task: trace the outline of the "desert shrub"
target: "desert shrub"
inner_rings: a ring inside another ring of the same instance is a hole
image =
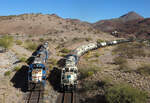
[[[105,89],[105,97],[107,102],[110,103],[146,103],[147,99],[147,93],[143,91],[141,91],[138,89],[132,87],[128,85],[120,84],[116,84],[118,85],[115,85],[111,87]]]
[[[62,43],[61,45],[59,45],[54,49],[59,49],[63,47]]]
[[[99,81],[99,86],[103,87],[104,88],[108,88],[108,86],[112,86],[113,85],[113,81],[112,78],[107,76],[107,77],[102,78],[100,82]]]
[[[43,38],[39,38],[39,41],[42,42],[45,40]]]
[[[26,62],[28,60],[26,59],[28,58],[23,57],[19,58],[19,61],[22,62]]]
[[[150,74],[150,64],[145,64],[147,65],[143,65],[136,70],[136,72],[142,75],[149,76]]]
[[[68,53],[72,51],[66,48],[64,48],[59,52],[64,53]]]
[[[121,57],[117,57],[113,59],[115,64],[118,65],[125,63],[127,63],[127,60],[125,58]]]
[[[91,76],[99,70],[101,69],[95,66],[93,66],[87,65],[89,66],[82,67],[79,69],[80,73],[80,79],[84,79]]]
[[[0,39],[0,46],[4,47],[6,49],[10,48],[13,44],[13,40],[14,40],[12,36],[4,35],[6,36],[2,36]]]
[[[100,55],[97,51],[94,55],[94,57],[99,57]]]
[[[71,40],[73,41],[77,41],[81,39],[81,38],[76,37]]]
[[[18,45],[22,45],[23,42],[20,40],[16,40],[16,44]]]
[[[83,81],[81,85],[82,85],[82,91],[87,92],[85,91],[96,90],[100,87],[98,86],[96,81]]]
[[[25,48],[31,51],[32,51],[36,49],[38,45],[35,43],[31,41],[26,42],[28,41],[26,41],[25,46]]]
[[[17,71],[22,68],[19,66],[15,66],[13,70],[13,71]]]
[[[112,60],[114,60],[114,64],[119,65],[118,71],[119,70],[122,72],[132,72],[132,70],[128,65],[128,63],[125,57],[117,57]]]
[[[84,53],[84,57],[83,55],[84,59],[88,60],[88,59],[93,57],[93,54],[92,56],[90,51],[88,51],[85,55]]]
[[[132,72],[133,71],[128,65],[128,63],[123,63],[125,64],[120,64],[118,69],[122,72]]]
[[[92,40],[92,39],[93,38],[89,37],[84,39],[88,42]]]
[[[62,54],[59,56],[64,57],[66,56],[66,54]]]
[[[28,35],[29,38],[33,37],[33,35]]]
[[[6,71],[4,74],[4,76],[9,76],[11,73],[11,71]]]
[[[104,42],[104,40],[98,39],[97,42],[98,43]]]

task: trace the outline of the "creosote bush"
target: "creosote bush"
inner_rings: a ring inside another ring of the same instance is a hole
[[[35,50],[36,49],[38,45],[35,43],[31,41],[28,41],[28,39],[25,43],[25,48],[31,51]]]
[[[86,38],[85,37],[85,41],[87,41],[88,42],[92,40],[92,38],[90,37]]]
[[[13,71],[17,71],[21,69],[21,67],[19,66],[15,66],[13,70]]]
[[[114,83],[112,78],[107,76],[108,77],[102,78],[102,79],[99,84],[101,87],[106,88],[107,88],[113,85],[113,83]]]
[[[11,73],[11,71],[6,71],[4,74],[4,76],[9,76]]]
[[[96,90],[100,87],[98,86],[96,81],[83,81],[81,85],[82,85],[82,92],[84,92],[92,90]]]
[[[132,70],[128,65],[128,63],[125,57],[117,57],[113,59],[114,63],[114,64],[119,65],[118,71],[119,70],[122,72],[132,72]]]
[[[115,64],[118,65],[122,64],[127,63],[127,60],[125,58],[121,57],[117,57],[113,59]]]
[[[94,52],[94,57],[99,57],[100,55],[97,51],[95,54]]]
[[[141,91],[138,89],[137,89],[125,84],[117,84],[111,87],[106,88],[105,91],[105,97],[107,102],[110,103],[146,103],[147,99],[147,95],[148,96],[146,92],[142,91]]]
[[[40,42],[44,42],[44,39],[43,38],[39,38],[39,40]]]
[[[118,69],[122,72],[129,72],[129,73],[133,71],[128,65],[128,63],[124,64],[126,63],[122,64],[120,64]]]
[[[104,42],[104,40],[100,39],[98,39],[97,42],[98,43]]]
[[[23,57],[22,57],[18,60],[21,62],[26,62],[27,60],[27,58]]]
[[[13,44],[13,40],[14,40],[12,36],[4,35],[6,36],[2,36],[0,39],[0,46],[5,48],[6,49],[10,48]]]
[[[23,42],[21,40],[17,40],[15,41],[17,45],[22,45]]]
[[[100,68],[96,66],[92,65],[93,66],[89,65],[88,66],[84,66],[79,69],[80,73],[80,79],[84,79],[91,76],[95,73],[100,70]]]

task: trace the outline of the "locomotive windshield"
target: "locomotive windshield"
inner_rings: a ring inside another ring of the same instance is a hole
[[[64,68],[66,69],[62,71],[65,73],[66,72],[72,72],[77,71],[73,69],[75,68]]]
[[[33,69],[45,69],[45,67],[41,65],[35,64],[33,65]]]

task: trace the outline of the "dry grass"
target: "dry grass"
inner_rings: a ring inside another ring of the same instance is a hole
[[[26,42],[25,40],[24,46],[25,48],[31,51],[37,50],[36,49],[38,46],[38,44],[32,41],[27,40]]]

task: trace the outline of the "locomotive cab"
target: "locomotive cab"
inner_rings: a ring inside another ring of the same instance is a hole
[[[76,90],[77,83],[77,79],[78,73],[77,67],[67,67],[62,69],[61,78],[61,91],[65,91],[70,92]]]
[[[28,77],[28,89],[31,90],[32,90],[32,89],[36,83],[36,85],[39,84],[40,85],[41,83],[44,87],[45,83],[46,77],[46,70],[44,65],[42,64],[32,64],[29,66]]]

